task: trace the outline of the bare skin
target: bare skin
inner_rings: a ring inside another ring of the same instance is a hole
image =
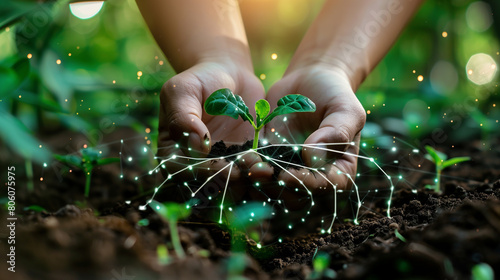
[[[210,116],[203,112],[203,103],[212,92],[221,88],[229,88],[242,97],[252,111],[256,100],[266,98],[272,106],[284,95],[297,93],[307,96],[317,104],[317,112],[296,114],[288,117],[287,128],[277,123],[283,119],[277,118],[260,133],[272,143],[276,131],[291,141],[308,144],[335,143],[355,143],[351,145],[327,146],[347,153],[326,153],[318,149],[304,149],[303,156],[310,167],[325,166],[327,179],[343,189],[350,185],[348,178],[337,171],[354,176],[357,167],[360,133],[366,120],[365,112],[355,94],[360,84],[386,53],[423,0],[404,1],[370,0],[348,1],[328,0],[304,37],[281,80],[272,86],[267,95],[253,72],[248,44],[237,2],[233,0],[188,0],[182,1],[136,0],[140,9],[159,45],[178,74],[167,82],[162,90],[159,135],[159,155],[168,156],[174,143],[182,143],[185,153],[201,155],[208,153],[212,142],[220,140],[237,143],[253,138],[252,129],[247,123],[222,116]],[[322,176],[314,176],[307,170],[289,170],[294,176],[287,172],[281,172],[278,178],[290,186],[298,185],[297,177],[303,181],[313,194],[323,191],[329,184]],[[273,169],[267,164],[260,164],[260,158],[250,155],[245,162],[233,170],[231,175],[234,180],[241,178],[241,174],[250,171],[252,181],[269,180]],[[288,195],[292,201],[295,194],[284,194],[284,201]],[[214,167],[221,166],[228,163],[217,162]],[[183,132],[189,132],[189,137],[183,136]],[[307,136],[300,140],[300,135]]]

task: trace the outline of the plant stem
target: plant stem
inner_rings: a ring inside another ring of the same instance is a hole
[[[259,134],[261,128],[257,129],[255,129],[254,138],[252,149],[256,150],[258,148]]]
[[[87,198],[88,198],[89,194],[91,179],[92,170],[88,170],[86,173],[86,180],[84,196]]]
[[[27,180],[27,188],[29,192],[33,192],[34,188],[33,175],[32,161],[30,160],[25,160],[25,165]]]
[[[441,173],[442,169],[440,167],[436,167],[437,176],[436,185],[436,189],[435,187],[436,192],[440,193],[440,181]]]
[[[184,259],[185,255],[184,251],[180,242],[180,239],[178,233],[177,225],[177,221],[168,221],[169,226],[170,230],[172,244],[176,253],[177,256],[182,259],[183,257]]]

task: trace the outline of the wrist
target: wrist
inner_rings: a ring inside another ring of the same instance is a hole
[[[253,67],[249,49],[247,45],[240,42],[235,41],[231,40],[231,42],[227,42],[223,44],[212,47],[208,46],[205,50],[201,51],[196,54],[195,64],[207,62],[217,63],[223,65],[230,67],[235,67],[238,69],[244,69],[253,72]]]
[[[300,51],[299,49],[294,56],[285,74],[301,69],[316,69],[322,71],[328,71],[341,78],[346,79],[355,93],[361,84],[366,77],[368,72],[363,68],[344,62],[341,58],[316,50]]]

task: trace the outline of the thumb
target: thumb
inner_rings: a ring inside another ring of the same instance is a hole
[[[185,155],[196,157],[202,157],[207,155],[210,151],[210,134],[207,127],[201,119],[203,111],[202,104],[201,84],[179,81],[180,74],[170,80],[164,85],[160,98],[161,107],[159,124],[160,133],[165,133],[167,139],[176,143],[181,149]]]
[[[307,138],[304,143],[305,147],[302,154],[306,164],[311,167],[319,167],[324,165],[329,160],[341,157],[352,144],[353,146],[356,135],[361,131],[365,121],[361,119],[357,122],[352,122],[353,118],[352,115],[347,115],[344,113],[338,112],[329,115],[322,121],[319,128]]]

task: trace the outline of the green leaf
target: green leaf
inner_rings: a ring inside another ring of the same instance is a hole
[[[40,141],[34,138],[22,122],[10,114],[1,109],[0,110],[0,138],[3,139],[6,144],[16,152],[26,159],[30,159],[39,163],[48,162],[51,158],[51,153],[46,149],[39,149]]]
[[[260,99],[262,100],[258,100],[255,105],[257,127],[261,127],[260,126],[264,118],[268,115],[270,111],[270,106],[266,99]]]
[[[244,121],[248,121],[254,126],[253,118],[250,114],[248,108],[241,97],[232,93],[230,89],[224,88],[226,89],[220,89],[212,93],[207,99],[204,104],[204,108],[207,114],[214,115],[224,115],[229,116],[237,120],[239,115]]]
[[[486,263],[480,263],[474,266],[473,266],[471,271],[472,277],[473,280],[491,280],[495,279],[494,275],[494,271],[490,265]]]
[[[407,241],[405,237],[401,235],[397,229],[395,229],[395,233],[394,231],[396,237],[402,241],[406,243]]]
[[[330,262],[330,256],[328,253],[321,251],[316,255],[316,256],[313,261],[313,265],[314,271],[321,272],[325,271],[329,266]]]
[[[97,165],[99,166],[101,165],[105,165],[113,163],[120,162],[120,158],[103,158],[105,159],[101,159],[97,160]]]
[[[83,163],[81,158],[75,155],[67,155],[63,156],[63,155],[54,154],[53,157],[57,160],[68,165],[71,165],[81,169],[85,168],[84,167]]]
[[[30,92],[22,91],[18,91],[19,94],[23,97],[17,100],[20,102],[38,107],[44,110],[49,112],[60,113],[65,113],[65,114],[69,113],[66,109],[62,108],[62,106],[58,103],[52,100],[46,99],[41,97],[37,94]]]
[[[445,161],[442,163],[442,167],[443,169],[445,168],[461,162],[469,161],[470,159],[470,157],[456,157]]]
[[[178,220],[186,218],[191,214],[191,209],[189,209],[184,204],[180,204],[169,202],[163,204],[157,201],[153,200],[149,204],[152,209],[169,223],[177,223]]]
[[[43,211],[47,212],[48,211],[44,208],[38,205],[29,205],[31,206],[24,207],[23,210],[27,211],[29,210],[37,212],[45,212]]]
[[[316,112],[316,106],[313,101],[306,97],[298,94],[290,94],[292,95],[287,95],[279,99],[277,103],[278,107],[274,109],[272,113],[265,118],[261,125],[264,125],[270,122],[275,116],[286,114],[300,112]]]
[[[430,160],[434,162],[436,165],[440,165],[443,163],[441,162],[447,159],[447,158],[446,154],[443,153],[435,150],[435,149],[430,146],[426,145],[425,148],[431,158]]]
[[[253,203],[248,203],[238,207],[234,212],[234,215],[229,222],[230,225],[242,231],[247,228],[253,225],[261,222],[261,221],[270,217],[272,212],[270,206],[263,206],[262,203],[252,202]]]

